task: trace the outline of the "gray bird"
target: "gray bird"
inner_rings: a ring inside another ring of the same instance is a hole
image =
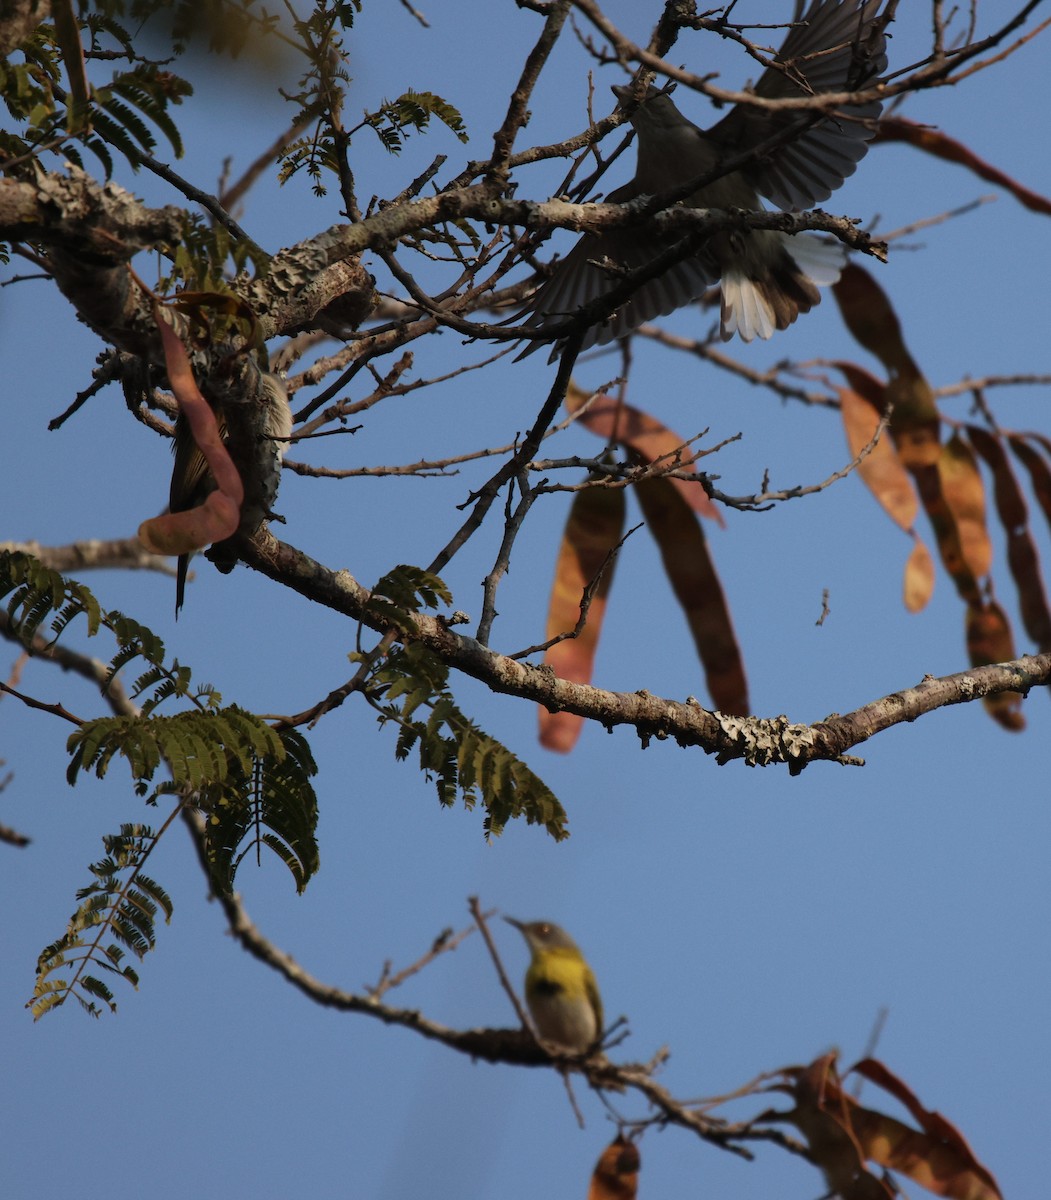
[[[883,104],[873,100],[816,120],[812,110],[775,112],[739,104],[709,130],[702,130],[682,115],[669,96],[652,89],[629,117],[638,137],[636,177],[607,196],[609,203],[625,203],[639,196],[660,194],[718,167],[720,162],[778,138],[778,144],[746,166],[698,189],[682,202],[696,208],[760,210],[762,194],[783,210],[809,209],[828,198],[856,168],[874,134]],[[721,335],[727,341],[737,332],[747,343],[757,336],[768,338],[820,302],[817,286],[834,283],[846,261],[841,246],[810,235],[751,230],[714,234],[689,256],[645,283],[606,320],[587,329],[581,349],[623,337],[643,323],[698,299],[710,287],[721,280]],[[803,18],[789,33],[772,66],[759,79],[754,93],[769,100],[871,87],[887,65],[883,30],[874,28],[883,0],[814,0]],[[530,301],[527,324],[542,327],[562,321],[621,282],[625,272],[645,266],[679,239],[673,236],[663,239],[639,226],[583,236]],[[631,98],[631,88],[612,88],[622,105]]]

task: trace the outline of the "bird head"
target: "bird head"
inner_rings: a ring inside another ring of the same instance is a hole
[[[648,87],[644,96],[637,100],[633,86],[613,85],[611,89],[617,98],[619,108],[626,109],[635,104],[634,110],[630,112],[630,120],[637,130],[644,128],[648,130],[674,129],[683,126],[684,118],[673,102],[669,93],[661,91],[652,86]]]
[[[532,952],[537,953],[547,950],[558,949],[570,950],[580,954],[579,948],[567,932],[559,926],[546,921],[523,922],[511,917],[504,917],[506,921],[521,932]]]

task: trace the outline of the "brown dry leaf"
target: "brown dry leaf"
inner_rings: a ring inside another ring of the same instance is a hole
[[[840,1088],[836,1066],[836,1055],[830,1052],[805,1068],[792,1068],[785,1072],[791,1082],[791,1091],[796,1103],[795,1108],[784,1116],[800,1129],[807,1141],[812,1161],[823,1173],[830,1193],[847,1200],[894,1200],[895,1194],[890,1185],[866,1169],[864,1153],[850,1123],[850,1109],[854,1103]]]
[[[884,435],[857,468],[861,477],[891,519],[907,532],[912,529],[918,510],[918,500],[915,490],[890,437]],[[855,457],[870,443],[879,425],[881,416],[868,400],[850,388],[839,388],[838,392],[840,401],[840,409],[850,452]]]
[[[1005,613],[997,602],[989,600],[979,604],[969,604],[966,616],[966,637],[969,659],[972,665],[980,666],[1013,660],[1016,656],[1010,625]],[[1008,691],[984,697],[983,704],[989,713],[1006,729],[1013,732],[1021,732],[1025,727],[1025,719],[1021,711],[1023,697],[1018,692]]]
[[[844,1091],[833,1052],[804,1068],[791,1068],[785,1072],[797,1107],[786,1116],[806,1135],[812,1158],[825,1175],[830,1190],[846,1200],[876,1200],[897,1195],[889,1183],[866,1170],[866,1161],[900,1173],[947,1200],[1003,1200],[994,1178],[976,1158],[960,1132],[940,1114],[926,1109],[905,1084],[876,1060],[865,1059],[851,1070],[884,1088],[907,1108],[920,1126],[919,1130],[861,1104]]]
[[[960,550],[968,570],[976,579],[988,575],[992,564],[993,550],[986,523],[984,487],[974,453],[958,432],[943,446],[938,468],[942,496],[954,519],[959,538]]]
[[[636,1200],[640,1165],[640,1153],[635,1143],[620,1134],[604,1150],[595,1167],[589,1187],[588,1200]]]
[[[904,1105],[920,1126],[922,1132],[911,1129],[900,1122],[859,1106],[852,1114],[852,1123],[868,1158],[909,1177],[937,1195],[957,1200],[1003,1200],[994,1176],[977,1159],[961,1132],[939,1113],[925,1108],[907,1085],[877,1060],[866,1058],[850,1069],[891,1094]]]
[[[608,442],[617,442],[631,450],[640,462],[647,464],[658,462],[669,468],[691,468],[696,460],[696,453],[685,445],[686,440],[649,414],[606,394],[595,398],[578,423]],[[690,507],[705,517],[714,521],[722,528],[725,524],[721,511],[715,506],[699,481],[673,479],[674,484]],[[577,413],[591,396],[572,383],[567,391],[566,404],[570,412]]]
[[[574,630],[581,615],[581,605],[585,590],[593,587],[585,624],[576,637],[564,639],[547,649],[544,661],[559,677],[575,683],[590,683],[592,676],[594,659],[613,576],[614,560],[611,556],[621,540],[625,514],[624,489],[594,486],[576,492],[560,547],[549,604],[545,641]],[[579,738],[583,718],[568,712],[551,712],[541,707],[539,716],[541,746],[567,754]]]
[[[891,432],[903,464],[911,471],[937,466],[941,452],[941,421],[930,386],[923,376],[894,376],[887,385],[887,400],[892,405]]]
[[[978,581],[969,569],[962,553],[959,535],[953,515],[942,493],[940,472],[934,467],[912,469],[912,473],[925,511],[929,519],[943,565],[952,578],[958,593],[965,601],[979,603],[981,595]]]
[[[174,556],[189,554],[231,536],[239,528],[240,510],[222,493],[217,491],[209,494],[202,504],[192,509],[177,513],[166,513],[142,522],[137,532],[140,543],[151,553]]]
[[[965,145],[939,131],[900,117],[885,117],[879,123],[876,141],[895,141],[904,142],[939,158],[965,166],[981,178],[1005,188],[1022,204],[1033,211],[1051,216],[1051,200],[1023,186],[1001,171],[977,156]]]
[[[965,427],[972,447],[984,460],[992,472],[994,483],[994,497],[1000,519],[1007,532],[1026,524],[1028,517],[1027,506],[1000,439],[982,427],[971,424]]]
[[[887,370],[890,379],[879,402],[881,413],[888,402],[892,405],[891,430],[903,464],[909,468],[935,465],[938,459],[940,419],[931,389],[904,343],[900,323],[887,296],[871,274],[857,264],[848,264],[833,290],[845,322],[855,339],[878,358]],[[871,387],[859,386],[853,373],[845,372],[851,385],[864,397],[872,401]]]
[[[237,531],[244,494],[241,478],[222,440],[215,414],[198,389],[185,348],[159,307],[155,306],[156,323],[161,338],[169,382],[182,414],[187,418],[194,439],[205,459],[218,487],[202,504],[185,512],[169,513],[143,522],[138,531],[139,540],[150,552],[165,554],[186,554],[231,536]]]
[[[1011,435],[1008,440],[1012,450],[1027,469],[1034,495],[1049,525],[1051,525],[1051,467],[1038,450],[1028,444],[1023,435]],[[1042,443],[1044,439],[1037,439]]]
[[[917,613],[923,610],[929,602],[933,593],[935,582],[935,570],[932,556],[924,543],[916,537],[905,567],[903,587],[903,597],[906,610],[911,613]]]
[[[982,427],[968,426],[969,440],[993,473],[995,498],[998,514],[1007,536],[1007,551],[1008,563],[1019,593],[1019,605],[1026,633],[1043,653],[1051,647],[1051,609],[1043,586],[1037,549],[1028,528],[1028,510],[1026,502],[1001,440]]]
[[[856,264],[850,263],[844,269],[839,279],[833,286],[833,291],[845,323],[855,339],[881,361],[890,374],[911,377],[919,376],[920,372],[904,343],[900,323],[886,295],[869,272]]]
[[[696,518],[668,479],[657,477],[640,480],[634,489],[649,529],[658,544],[667,576],[686,617],[705,672],[708,690],[714,706],[723,713],[745,716],[749,712],[747,686],[742,660],[724,594],[710,557],[703,531]]]

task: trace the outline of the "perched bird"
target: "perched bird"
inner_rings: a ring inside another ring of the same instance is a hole
[[[699,188],[681,203],[694,208],[761,210],[760,194],[784,210],[808,209],[828,198],[856,168],[875,132],[882,105],[876,100],[817,117],[813,110],[774,110],[738,105],[709,130],[701,130],[681,113],[669,96],[652,88],[629,116],[637,135],[637,167],[633,181],[607,195],[611,204],[665,192],[713,170],[730,157],[774,142],[750,163]],[[623,337],[641,324],[697,299],[721,279],[721,335],[727,341],[736,332],[747,342],[785,328],[820,301],[816,285],[835,283],[845,261],[841,247],[807,234],[789,235],[774,231],[746,230],[714,234],[686,257],[643,285],[607,319],[587,330],[582,349]],[[883,0],[813,0],[753,89],[758,96],[772,100],[870,87],[887,67],[884,32],[875,25]],[[542,327],[565,319],[618,284],[626,272],[645,266],[680,238],[661,238],[639,226],[583,236],[529,303],[528,324]],[[631,88],[613,87],[622,107],[632,99]]]
[[[507,921],[521,932],[531,951],[531,961],[525,976],[525,996],[531,1016],[541,1039],[554,1044],[571,1053],[585,1054],[600,1041],[603,1031],[602,1003],[594,975],[573,939],[559,926],[543,921],[526,923],[507,917]]]

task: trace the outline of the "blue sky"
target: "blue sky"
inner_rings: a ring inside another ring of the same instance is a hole
[[[1009,737],[973,705],[935,714],[866,744],[864,769],[817,764],[795,779],[659,744],[643,751],[630,732],[587,729],[571,757],[539,750],[532,708],[457,680],[464,709],[533,764],[568,806],[572,838],[559,846],[524,825],[487,845],[478,812],[446,811],[365,708],[347,704],[310,735],[320,770],[322,870],[301,899],[276,861],[244,869],[237,883],[259,928],[313,973],[353,989],[420,955],[442,928],[467,923],[467,896],[524,919],[551,918],[572,931],[595,967],[609,1016],[630,1019],[625,1059],[672,1050],[661,1080],[682,1096],[710,1096],[838,1045],[847,1064],[861,1053],[880,1007],[890,1011],[876,1054],[961,1129],[1012,1200],[1044,1195],[1044,1170],[1030,1114],[1046,1110],[1048,958],[1047,695],[1027,701],[1028,733]],[[34,1026],[24,1008],[38,951],[61,932],[103,833],[144,816],[118,765],[105,781],[66,787],[65,727],[6,698],[0,706],[0,756],[15,776],[0,799],[0,819],[34,838],[27,850],[3,849],[0,1026],[7,1064],[0,1083],[0,1191],[14,1198],[72,1186],[85,1197],[342,1197],[583,1195],[593,1162],[615,1131],[595,1098],[580,1094],[588,1126],[578,1130],[556,1073],[474,1064],[404,1031],[315,1007],[235,946],[178,828],[163,843],[153,869],[177,907],[116,1016],[91,1022],[69,1007]],[[728,513],[726,531],[707,531],[744,652],[754,711],[808,722],[966,665],[962,608],[943,573],[927,611],[910,617],[900,603],[907,543],[853,476],[829,490],[762,515]],[[100,345],[44,282],[0,291],[0,351],[8,372],[1,536],[55,542],[126,535],[166,503],[168,448],[131,421],[115,388],[53,434],[46,425],[86,383]],[[998,372],[1045,372],[1050,224],[1003,195],[967,216],[919,233],[874,272],[899,312],[910,349],[935,386]],[[169,578],[104,572],[86,579],[104,604],[136,614],[227,698],[263,711],[298,711],[347,678],[356,629],[241,569],[225,578],[202,563],[177,626]],[[427,31],[399,5],[367,0],[352,48],[350,113],[411,88],[436,91],[462,110],[473,141],[466,149],[440,127],[390,159],[364,138],[354,164],[362,196],[395,194],[440,152],[455,165],[483,154],[539,18],[506,2],[426,3]],[[755,491],[767,467],[774,487],[820,481],[850,459],[836,414],[782,402],[695,362],[639,347],[629,398],[682,432],[743,437],[709,463],[728,493]],[[285,472],[279,503],[290,542],[369,583],[398,561],[426,562],[461,520],[454,507],[478,479],[307,481]],[[399,462],[511,440],[545,394],[552,372],[536,354],[373,409],[361,433],[292,450],[292,456],[332,466]],[[996,69],[909,102],[904,115],[939,126],[1035,190],[1051,196],[1044,38]],[[598,684],[680,697],[704,691],[688,636],[648,538],[640,531],[622,554],[595,671]],[[771,1149],[750,1166],[673,1130],[644,1137],[642,1195],[812,1198],[823,1191],[816,1171]],[[878,146],[826,208],[892,229],[995,191],[972,176],[900,146]],[[185,107],[186,177],[210,188],[227,154],[244,167],[290,115],[269,87],[224,64]],[[455,1026],[513,1025],[514,1016],[476,935],[391,997]],[[511,651],[540,640],[565,500],[538,504],[503,591],[494,645]],[[336,196],[318,202],[303,179],[261,187],[238,218],[267,249],[288,245],[339,220]],[[568,36],[535,95],[529,140],[548,142],[583,128],[588,61]],[[783,335],[733,352],[759,370],[783,359],[845,358],[879,368],[846,334],[831,298]],[[446,572],[458,606],[478,616],[481,579],[498,544],[495,526]],[[101,706],[87,685],[35,664],[22,676],[24,690],[89,717]],[[1003,427],[1047,429],[1047,389],[1019,388],[990,395]],[[680,40],[675,59],[740,84],[749,69],[707,37]],[[889,50],[894,69],[923,57],[930,6],[908,5]],[[485,352],[449,332],[417,348],[416,370],[429,375]],[[607,11],[641,41],[659,7],[618,0]],[[1027,652],[998,535],[994,581]],[[522,939],[501,923],[495,934],[515,978],[526,966]],[[122,172],[119,180],[153,203],[178,202],[157,180]],[[523,173],[518,194],[547,197],[559,171]],[[578,367],[581,385],[597,385],[616,370],[609,356]],[[598,442],[581,429],[564,436],[563,453],[592,454]],[[621,74],[597,72],[597,112]],[[679,103],[702,126],[712,119],[699,97]],[[700,333],[696,312],[679,312],[670,327]],[[969,399],[945,401],[947,416],[968,419]],[[1006,7],[981,4],[983,29]],[[826,587],[832,615],[816,627]],[[769,19],[773,4],[738,8]],[[1035,516],[1044,563],[1051,548]]]

